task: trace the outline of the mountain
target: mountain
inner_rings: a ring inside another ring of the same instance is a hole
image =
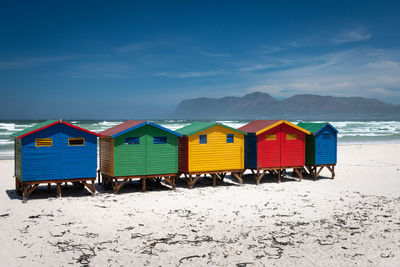
[[[224,97],[219,99],[213,98],[197,98],[182,101],[170,116],[175,119],[265,119],[270,118],[323,120],[374,119],[400,119],[400,105],[396,105],[385,103],[376,99],[372,99],[360,97],[343,97],[323,96],[307,94],[299,95],[295,95],[286,99],[278,100],[266,93],[254,92],[241,97]]]

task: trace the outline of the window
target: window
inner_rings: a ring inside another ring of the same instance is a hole
[[[227,143],[234,143],[234,134],[227,134]]]
[[[297,135],[295,134],[288,133],[286,136],[286,139],[289,140],[296,140],[297,139]]]
[[[199,143],[202,144],[207,144],[207,135],[200,135],[199,138]]]
[[[153,137],[153,144],[163,144],[167,143],[167,137]]]
[[[68,145],[71,146],[84,146],[84,138],[68,138]]]
[[[276,140],[276,134],[266,134],[266,138],[264,139],[269,140]]]
[[[38,147],[51,147],[52,145],[52,138],[36,138],[35,141],[35,146]]]
[[[325,140],[329,140],[330,138],[330,134],[328,133],[323,133],[322,139]]]
[[[125,139],[125,143],[130,145],[133,144],[140,144],[140,138],[138,137],[128,137]]]

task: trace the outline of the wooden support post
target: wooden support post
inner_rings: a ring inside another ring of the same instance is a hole
[[[141,178],[142,186],[142,192],[146,192],[146,178]]]
[[[258,168],[257,173],[256,184],[259,185],[260,183],[260,181],[264,176],[266,172],[266,170],[261,170],[261,172]]]
[[[281,169],[278,169],[278,174],[277,172],[278,178],[278,183],[281,183]]]
[[[318,167],[315,167],[314,173],[315,173],[314,177],[314,181],[315,179],[316,181],[320,173],[324,167],[325,166],[320,166],[320,168],[318,171]]]
[[[191,188],[193,188],[194,184],[197,182],[200,177],[200,174],[199,174],[197,175],[196,175],[192,182]]]
[[[57,191],[57,198],[60,198],[61,196],[61,183],[57,183],[56,185]]]
[[[242,185],[243,181],[242,177],[242,173],[237,174],[239,173],[232,173],[233,176],[239,181],[239,185]]]
[[[27,188],[27,184],[26,186],[23,182],[22,184],[23,192],[23,202],[26,203],[27,201],[27,196],[28,198],[27,192],[28,192]]]
[[[298,169],[293,169],[294,172],[298,175],[300,183],[302,180],[303,176],[300,170]]]
[[[20,184],[18,179],[16,177],[15,179],[15,190],[17,194],[19,194],[20,188]]]
[[[326,166],[331,173],[332,177],[333,180],[335,176],[334,166],[335,167],[334,165],[333,165],[331,166]]]
[[[190,173],[188,176],[188,185],[189,189],[192,189],[193,187],[192,180],[192,176]]]
[[[216,187],[216,181],[217,175],[216,174],[212,174],[213,183],[213,187]]]
[[[85,187],[91,192],[92,196],[95,194],[94,180],[92,180],[92,184],[90,186],[86,181],[82,181],[83,186]]]
[[[48,183],[47,186],[47,190],[51,190],[51,183]]]
[[[250,169],[256,181],[258,174],[257,176],[253,169]]]

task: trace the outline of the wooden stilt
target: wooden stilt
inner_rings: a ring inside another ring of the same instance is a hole
[[[18,195],[20,192],[20,184],[19,180],[15,177],[15,190]]]
[[[57,198],[60,198],[61,196],[61,183],[56,183],[57,193]]]
[[[47,190],[51,190],[51,183],[48,183],[47,186]]]
[[[298,175],[299,179],[299,181],[302,181],[303,176],[301,172],[301,171],[298,170],[300,169],[293,169],[294,172]]]
[[[146,192],[146,178],[141,178],[142,186],[142,192]]]
[[[259,185],[261,180],[264,176],[266,172],[265,170],[259,170],[258,168],[257,173],[258,174],[256,180],[256,184]]]
[[[23,191],[23,201],[24,203],[27,202],[27,198],[28,196],[27,192],[28,192],[27,188],[28,186],[24,184],[22,185]]]
[[[281,169],[278,169],[278,183],[281,183]]]
[[[212,174],[213,183],[213,187],[216,187],[216,183],[217,175],[216,174]]]
[[[197,175],[196,175],[192,182],[190,189],[192,189],[194,185],[198,180],[200,178],[200,174],[199,174]]]
[[[83,186],[87,188],[91,193],[93,196],[95,193],[94,180],[93,180],[91,185],[89,185],[86,181],[82,181]]]
[[[233,176],[239,181],[239,185],[242,185],[243,181],[242,177],[242,173],[237,174],[239,173],[232,173]]]
[[[189,189],[192,189],[193,186],[192,181],[192,175],[190,174],[187,176],[189,177],[188,182]]]
[[[335,176],[335,174],[334,167],[336,166],[327,166],[328,170],[331,172],[332,178],[333,180]]]

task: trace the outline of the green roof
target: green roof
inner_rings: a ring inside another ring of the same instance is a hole
[[[312,134],[318,133],[317,132],[328,124],[329,123],[303,123],[301,122],[296,125],[307,130]]]
[[[196,122],[181,128],[175,131],[183,135],[190,136],[197,133],[205,130],[214,126],[220,125],[221,126],[246,135],[248,134],[246,133],[231,127],[225,125],[220,123],[212,122]]]
[[[49,120],[47,121],[46,121],[36,124],[35,125],[20,131],[16,132],[11,135],[11,137],[18,138],[20,136],[24,135],[28,133],[36,130],[46,126],[55,122],[57,122],[57,120]]]

